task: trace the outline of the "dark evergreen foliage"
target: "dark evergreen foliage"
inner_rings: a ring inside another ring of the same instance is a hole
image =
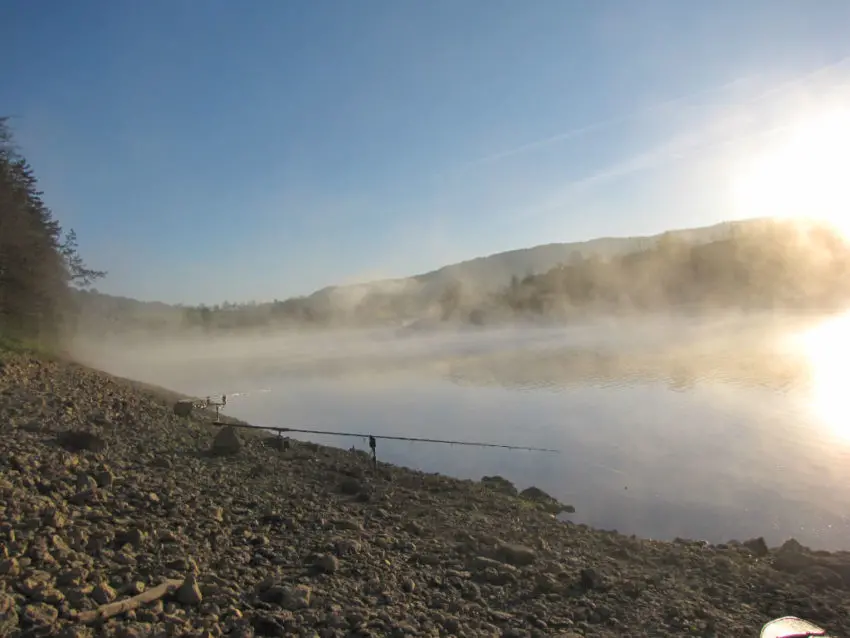
[[[65,233],[44,200],[32,168],[16,147],[7,118],[0,118],[0,336],[9,339],[56,343],[72,322],[74,306],[70,288],[76,285],[87,285],[106,274],[88,268],[78,252],[76,235],[72,229]]]

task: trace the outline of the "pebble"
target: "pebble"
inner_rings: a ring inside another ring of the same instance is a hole
[[[193,605],[198,605],[202,602],[203,598],[201,591],[194,574],[190,574],[179,588],[177,592],[177,598],[181,604],[195,606]]]
[[[327,574],[334,574],[339,568],[339,561],[335,556],[328,554],[319,557],[315,563],[315,567],[320,571]]]
[[[23,611],[22,620],[30,625],[39,626],[45,626],[54,624],[58,618],[58,610],[54,607],[45,603],[33,603],[26,605]]]
[[[98,604],[103,605],[114,601],[117,597],[117,593],[112,587],[105,583],[98,583],[92,592],[92,597]]]

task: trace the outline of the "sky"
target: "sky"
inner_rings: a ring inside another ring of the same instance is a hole
[[[796,123],[814,119],[825,104],[848,104],[850,3],[845,0],[717,0],[710,2],[607,0],[431,0],[411,3],[390,0],[120,1],[7,0],[0,4],[0,33],[6,53],[0,93],[0,114],[10,115],[18,144],[38,175],[45,198],[64,227],[76,229],[82,253],[92,267],[109,271],[98,290],[148,300],[189,303],[283,299],[334,284],[417,274],[463,259],[540,244],[651,233],[761,214],[746,183],[747,166]]]

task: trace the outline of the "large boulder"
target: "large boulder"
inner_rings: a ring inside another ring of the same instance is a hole
[[[769,549],[764,538],[763,537],[759,537],[748,540],[743,543],[743,546],[750,550],[756,557],[765,557],[769,555]]]
[[[527,488],[520,493],[521,497],[527,500],[544,501],[555,500],[550,495],[541,489],[534,486]]]
[[[229,456],[238,454],[242,449],[243,443],[235,427],[229,425],[224,427],[218,432],[213,441],[211,451],[214,456]]]
[[[533,565],[537,557],[534,550],[526,546],[515,544],[499,544],[494,551],[494,558],[500,561],[518,567]]]
[[[576,509],[572,506],[563,504],[549,494],[537,487],[532,486],[520,492],[520,497],[525,500],[534,503],[546,512],[557,515],[563,513],[574,513]]]
[[[173,407],[173,411],[175,415],[186,418],[192,415],[193,407],[193,402],[190,400],[180,400],[175,403]]]
[[[497,475],[495,476],[486,476],[481,479],[481,483],[493,490],[499,492],[513,496],[517,495],[517,490],[513,483],[503,477]]]
[[[815,588],[824,587],[838,587],[842,585],[845,589],[850,588],[850,552],[837,552],[833,553],[814,551],[802,545],[798,541],[791,539],[783,544],[779,549],[774,551],[772,563],[773,568],[786,573],[798,575],[800,579]]]

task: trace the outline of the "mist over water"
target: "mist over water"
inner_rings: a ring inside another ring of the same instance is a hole
[[[173,341],[133,342],[117,339],[77,345],[80,358],[106,370],[198,396],[227,393],[227,413],[255,424],[465,440],[559,448],[559,454],[384,441],[378,441],[379,460],[470,479],[499,473],[523,488],[534,484],[578,509],[570,520],[655,538],[694,537],[716,542],[764,535],[772,544],[793,537],[814,547],[850,549],[847,515],[850,498],[850,429],[836,377],[850,370],[850,322],[842,317],[736,315],[710,318],[667,317],[618,319],[567,326],[519,326],[495,329],[393,329],[286,333]],[[361,439],[303,436],[328,445],[366,447]]]

